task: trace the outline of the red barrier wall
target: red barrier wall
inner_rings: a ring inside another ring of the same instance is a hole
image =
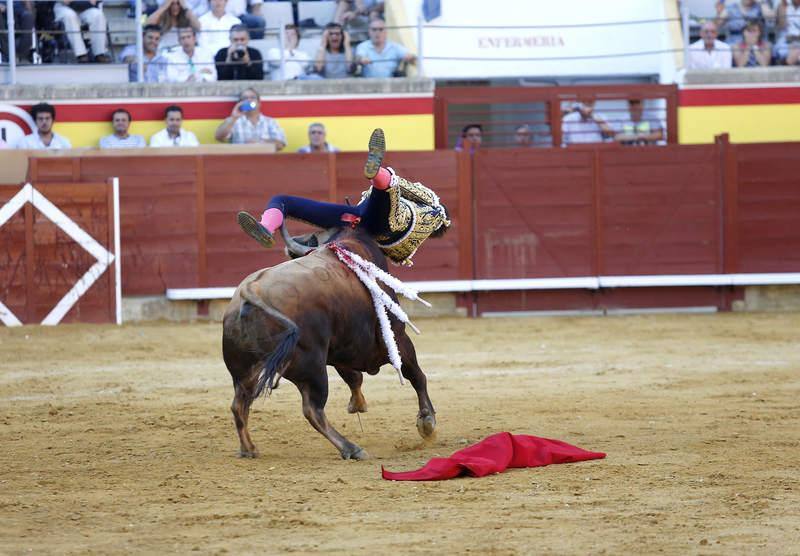
[[[336,155],[191,155],[118,157],[91,156],[71,158],[47,157],[32,159],[30,177],[36,183],[74,179],[80,181],[112,176],[120,177],[123,294],[128,295],[162,294],[168,288],[236,285],[248,274],[260,268],[277,264],[285,259],[282,249],[265,250],[243,235],[236,222],[236,212],[243,210],[259,213],[273,194],[284,193],[325,201],[342,203],[347,195],[354,205],[369,184],[363,177],[363,154],[343,153]],[[471,249],[470,225],[462,226],[460,212],[471,209],[469,205],[459,206],[459,199],[469,199],[471,183],[459,168],[458,157],[468,160],[468,156],[446,151],[393,153],[387,162],[394,165],[401,174],[415,180],[433,184],[449,209],[454,225],[445,237],[429,244],[414,257],[415,268],[394,267],[392,271],[402,279],[453,279],[471,277],[471,266],[459,267],[460,262],[471,260],[469,255],[461,256],[461,250]],[[305,224],[291,221],[287,224],[293,234],[310,230]],[[464,196],[458,194],[459,183],[464,191]]]
[[[27,203],[0,228],[0,299],[19,320],[26,324],[41,322],[62,298],[97,260],[29,203]],[[36,189],[92,237],[113,252],[113,202],[110,186],[104,182],[94,183],[36,184]],[[115,318],[114,269],[112,264],[77,302],[63,318],[61,322],[113,322]],[[20,185],[0,185],[0,207],[20,191]]]
[[[713,145],[648,148],[486,149],[473,155],[448,151],[390,153],[386,160],[402,175],[433,185],[447,205],[455,226],[442,240],[429,241],[416,257],[414,269],[394,268],[400,278],[420,280],[746,272],[800,272],[800,183],[793,165],[800,156],[800,144],[730,145],[723,137]],[[162,294],[167,287],[233,286],[252,270],[283,261],[282,249],[264,250],[240,233],[234,218],[238,210],[260,211],[270,196],[281,192],[336,202],[357,202],[366,183],[361,174],[363,154],[342,153],[334,155],[184,155],[166,156],[46,158],[32,159],[30,174],[35,183],[54,181],[95,181],[113,176],[120,177],[122,213],[123,289],[125,295]],[[624,306],[713,305],[726,309],[742,290],[727,288],[631,288],[599,291],[482,293],[471,297],[479,311],[533,309],[608,308]],[[303,232],[303,225],[290,223],[292,233]]]

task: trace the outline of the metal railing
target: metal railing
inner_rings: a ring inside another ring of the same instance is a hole
[[[683,52],[685,66],[690,61],[690,45],[692,34],[698,23],[704,19],[717,19],[718,14],[692,14],[684,1],[680,3],[679,18],[644,19],[621,21],[601,21],[586,23],[572,23],[537,25],[474,25],[460,26],[427,24],[420,16],[415,25],[386,27],[392,30],[414,32],[417,44],[417,72],[424,76],[426,72],[426,63],[445,61],[454,64],[468,64],[476,61],[491,62],[570,62],[612,59],[624,60],[645,57],[670,55]],[[431,41],[431,33],[465,30],[474,31],[503,29],[536,30],[618,28],[624,29],[637,26],[680,23],[684,43],[678,48],[655,47],[655,41],[650,48],[646,45],[632,50],[613,52],[593,52],[588,43],[586,51],[561,56],[557,55],[549,56],[534,55],[514,57],[506,56],[437,56],[426,41]],[[8,82],[17,83],[17,51],[15,38],[22,32],[15,29],[15,8],[13,0],[0,0],[6,7],[5,19],[7,29],[0,34],[5,34],[7,60],[2,60],[8,68]],[[133,26],[135,34],[136,74],[139,82],[144,81],[145,57],[142,31],[143,27],[143,0],[136,0],[133,4]],[[284,24],[290,22],[282,22],[281,26],[274,26],[264,30],[268,36],[276,37],[280,54],[280,74],[286,76],[286,65]],[[67,31],[55,29],[35,29],[33,33],[35,42],[37,34],[45,32],[52,36],[64,35]],[[774,18],[768,22],[767,31],[781,37],[781,30],[774,29]],[[201,31],[205,33],[228,33],[228,31]],[[35,4],[46,0],[30,0]],[[114,32],[106,32],[113,39]],[[120,33],[131,34],[129,29]],[[314,65],[313,55],[309,64]],[[759,46],[762,50],[768,46]]]

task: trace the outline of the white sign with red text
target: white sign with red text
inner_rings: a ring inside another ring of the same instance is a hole
[[[560,2],[549,0],[441,0],[441,16],[424,23],[422,40],[423,74],[435,78],[477,78],[567,76],[661,76],[665,65],[682,46],[673,44],[676,31],[680,29],[680,22],[671,20],[677,16],[666,9],[664,0],[571,0]],[[409,23],[415,23],[420,12],[421,0],[404,0]]]

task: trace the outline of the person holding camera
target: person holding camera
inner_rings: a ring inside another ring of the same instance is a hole
[[[249,47],[249,31],[244,24],[234,25],[230,30],[230,46],[219,49],[215,56],[215,63],[217,70],[218,80],[263,80],[263,60],[259,50]]]
[[[595,111],[595,99],[588,98],[574,105],[569,113],[562,118],[563,147],[574,144],[601,143],[615,135],[615,131],[609,124],[606,118]]]
[[[274,144],[276,151],[282,150],[286,145],[286,137],[284,132],[275,120],[262,114],[259,94],[255,89],[247,88],[241,94],[238,101],[234,106],[230,116],[221,123],[215,133],[215,138],[221,142],[230,142],[234,144],[252,144],[263,143]]]

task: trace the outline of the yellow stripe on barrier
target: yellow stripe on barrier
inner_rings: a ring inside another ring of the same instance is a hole
[[[800,104],[785,104],[783,105],[768,105],[706,106],[682,107],[678,109],[679,139],[680,144],[690,144],[713,143],[715,134],[730,133],[730,141],[742,143],[763,142],[800,141],[800,128],[797,124],[800,120]]]
[[[318,121],[326,125],[328,142],[344,151],[364,151],[371,132],[376,127],[381,127],[386,131],[388,149],[397,151],[418,150],[434,150],[434,117],[429,114],[416,114],[414,115],[358,116],[283,118],[277,120],[286,134],[288,143],[286,152],[293,152],[308,143],[307,130],[309,124]],[[65,122],[55,124],[55,132],[67,137],[74,147],[96,147],[100,138],[113,132],[110,123],[96,122]],[[215,144],[214,133],[221,120],[184,120],[183,128],[194,132],[202,144]],[[129,133],[143,135],[148,142],[150,136],[164,128],[164,121],[134,121]]]

